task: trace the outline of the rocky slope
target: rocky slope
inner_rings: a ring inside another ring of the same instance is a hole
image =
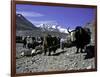
[[[19,30],[17,31],[22,30],[29,30],[38,29],[37,26],[36,28],[34,24],[33,24],[22,15],[20,14],[16,14],[16,30]]]

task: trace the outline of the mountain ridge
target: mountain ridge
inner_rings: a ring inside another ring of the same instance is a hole
[[[28,30],[39,29],[37,27],[28,20],[21,14],[16,14],[16,30]]]

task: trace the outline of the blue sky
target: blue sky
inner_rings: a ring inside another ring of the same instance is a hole
[[[95,9],[91,8],[78,8],[72,7],[74,8],[70,7],[66,7],[50,6],[34,5],[18,4],[16,6],[16,13],[20,13],[21,14],[34,24],[49,23],[53,23],[58,24],[64,28],[68,27],[73,28],[75,28],[77,26],[82,26],[89,22],[92,22],[94,19],[95,15],[94,11],[95,13]]]

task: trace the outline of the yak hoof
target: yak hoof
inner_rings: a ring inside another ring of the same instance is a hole
[[[48,54],[48,56],[51,56],[51,54]]]
[[[76,52],[77,55],[79,52]]]
[[[86,53],[82,51],[81,53]]]

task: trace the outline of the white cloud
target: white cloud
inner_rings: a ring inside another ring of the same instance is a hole
[[[35,12],[30,12],[26,11],[28,12],[24,11],[16,11],[16,13],[21,14],[26,17],[38,17],[45,16],[43,14]]]
[[[59,26],[57,27],[60,32],[64,33],[68,33],[68,30],[65,28],[61,28],[63,27]],[[69,29],[69,31],[72,31],[74,29]]]
[[[68,33],[67,29],[61,28],[60,26],[59,31],[64,33]]]
[[[54,24],[52,25],[56,24],[57,26],[57,22],[54,20],[48,20],[44,21],[46,20],[42,21],[36,21],[30,20],[32,23],[37,24]]]

